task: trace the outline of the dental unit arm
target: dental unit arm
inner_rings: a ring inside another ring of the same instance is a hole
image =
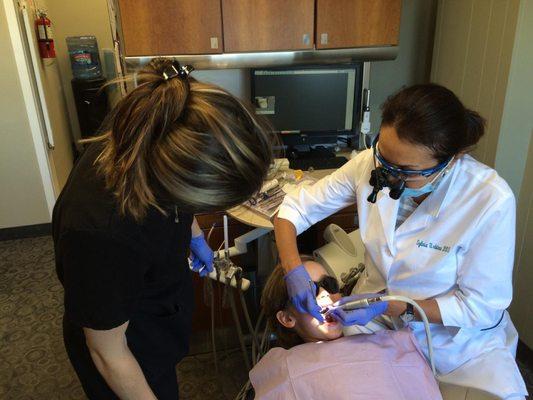
[[[229,247],[228,217],[224,214],[223,218],[224,234],[224,240],[220,247],[224,246],[224,250],[219,250],[213,252],[213,270],[204,277],[210,277],[204,283],[204,299],[209,298],[211,313],[211,337],[213,358],[214,358],[215,369],[218,373],[218,364],[216,352],[215,327],[215,294],[210,279],[218,281],[224,285],[224,290],[222,296],[222,307],[230,307],[245,365],[249,370],[251,366],[246,347],[245,339],[236,305],[234,293],[238,293],[242,310],[252,343],[252,361],[255,365],[255,354],[253,349],[259,347],[257,335],[250,317],[243,292],[249,289],[251,282],[243,277],[243,269],[234,263],[230,257],[245,253],[247,252],[247,244],[269,231],[265,229],[256,229],[235,239],[235,246]],[[208,241],[214,226],[213,225],[207,239]],[[192,270],[192,262],[189,258],[190,267]],[[207,268],[206,264],[202,268]]]
[[[252,242],[270,231],[269,229],[261,228],[255,228],[255,229],[234,239],[234,246],[230,247],[226,250],[219,250],[214,252],[216,258],[221,258],[225,257],[227,252],[228,257],[232,257],[247,253],[247,244]]]
[[[207,275],[209,278],[224,284],[228,284],[232,287],[245,291],[249,289],[250,285],[250,281],[245,278],[239,278],[239,274],[236,274],[229,264],[232,264],[230,258],[247,253],[247,245],[270,231],[269,229],[260,228],[256,228],[249,232],[234,239],[234,246],[229,247],[228,228],[227,216],[224,215],[224,243],[225,249],[214,251],[215,266],[218,267]],[[229,269],[225,267],[229,265]]]
[[[369,307],[373,303],[385,301],[400,301],[411,304],[418,312],[424,324],[428,348],[428,354],[431,367],[434,376],[437,377],[434,361],[432,341],[432,338],[427,317],[423,309],[413,300],[407,297],[398,295],[384,295],[382,296],[372,297],[355,300],[338,306],[328,307],[325,313],[328,313],[335,309],[341,308],[345,311],[352,311],[357,309]]]

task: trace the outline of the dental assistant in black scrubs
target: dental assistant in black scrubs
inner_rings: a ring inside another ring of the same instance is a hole
[[[187,257],[191,254],[193,269],[204,275],[212,268],[213,254],[194,218],[194,212],[223,210],[240,203],[260,188],[272,159],[272,136],[240,102],[221,88],[189,78],[190,69],[168,59],[155,59],[137,75],[138,86],[122,99],[111,113],[102,134],[89,145],[74,169],[54,208],[53,225],[57,273],[65,291],[64,342],[68,355],[89,399],[178,399],[178,388],[175,365],[187,353],[193,306],[192,282]]]

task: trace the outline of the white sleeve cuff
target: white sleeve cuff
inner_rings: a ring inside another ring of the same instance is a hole
[[[452,292],[436,298],[435,299],[438,305],[440,312],[442,321],[444,326],[451,326],[460,327],[464,325],[463,316],[463,311],[460,305],[460,301],[455,294],[455,291]]]
[[[298,235],[310,227],[302,220],[300,213],[289,205],[284,202],[280,207],[278,213],[278,218],[286,219],[292,223],[295,227]]]

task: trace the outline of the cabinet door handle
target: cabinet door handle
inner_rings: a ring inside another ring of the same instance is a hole
[[[219,46],[218,41],[218,37],[211,37],[210,40],[211,49],[218,49]]]
[[[323,33],[319,36],[321,37],[320,41],[321,39],[321,44],[323,45],[327,45],[328,43],[328,33]]]

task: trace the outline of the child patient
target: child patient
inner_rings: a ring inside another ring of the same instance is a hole
[[[415,339],[409,331],[381,331],[371,335],[342,336],[343,325],[328,316],[323,323],[308,314],[299,312],[290,304],[281,266],[277,266],[267,281],[262,294],[261,304],[270,330],[276,335],[278,347],[272,348],[250,372],[250,379],[255,391],[256,399],[382,399],[398,399],[421,400],[442,399],[435,379]],[[305,256],[304,266],[317,287],[316,299],[319,306],[325,307],[341,299],[335,278],[328,276],[326,270],[318,263]]]
[[[278,345],[287,349],[296,345],[308,342],[315,342],[325,340],[332,340],[341,337],[343,328],[342,324],[331,317],[326,318],[325,322],[321,324],[317,319],[306,313],[299,313],[290,303],[284,279],[284,270],[279,264],[274,269],[267,281],[262,293],[261,305],[270,328],[278,339]],[[302,261],[311,278],[315,283],[317,290],[317,302],[319,306],[324,307],[332,304],[341,298],[338,283],[335,278],[328,276],[323,266],[308,256],[302,256]]]

